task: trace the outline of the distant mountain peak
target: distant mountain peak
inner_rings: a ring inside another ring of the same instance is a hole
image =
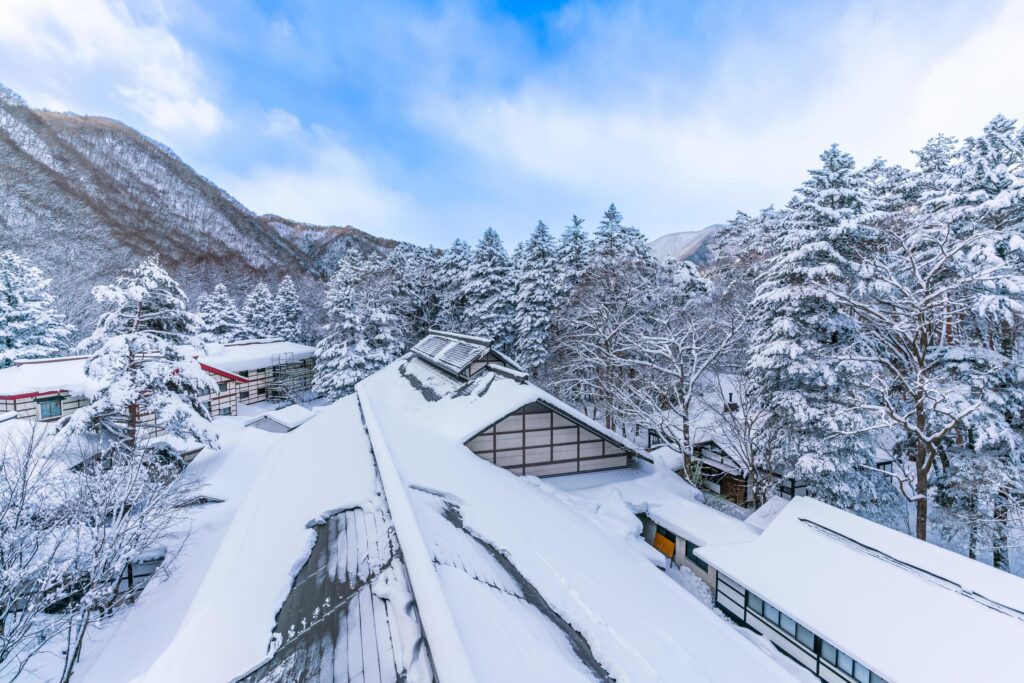
[[[673,260],[690,260],[696,258],[698,253],[707,243],[710,238],[725,226],[724,224],[716,223],[699,230],[674,232],[662,236],[649,242],[648,245],[655,257],[662,261]]]

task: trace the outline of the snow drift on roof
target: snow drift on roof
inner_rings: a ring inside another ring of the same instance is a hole
[[[797,497],[788,503],[753,542],[698,549],[697,555],[886,679],[905,683],[944,681],[1015,681],[1020,679],[1019,647],[1024,641],[1024,579],[1012,575],[806,497]]]
[[[598,527],[579,507],[564,501],[529,478],[518,477],[477,457],[463,445],[464,439],[516,408],[537,399],[544,391],[486,372],[464,389],[429,401],[408,378],[410,364],[403,358],[357,385],[360,405],[370,406],[380,429],[373,446],[387,448],[407,487],[436,493],[457,504],[465,531],[497,551],[532,588],[550,609],[583,639],[600,667],[613,678],[640,683],[671,680],[730,681],[745,680],[772,681],[792,679],[777,663],[663,574],[632,545]],[[572,648],[558,649],[563,639],[540,648],[522,628],[524,609],[520,602],[481,592],[479,601],[467,599],[464,591],[475,580],[460,568],[457,575],[440,568],[442,590],[464,643],[471,647],[468,656],[478,680],[551,680],[544,666],[556,658],[563,670],[588,671]],[[485,609],[492,628],[508,622],[508,638],[483,638],[475,631]],[[507,674],[493,664],[500,661],[512,667]],[[420,367],[415,380],[426,382]],[[499,575],[494,583],[506,585]],[[494,577],[493,566],[485,575]],[[516,657],[504,654],[511,648]]]
[[[293,404],[280,409],[269,412],[251,419],[245,422],[247,427],[263,420],[270,420],[290,430],[294,429],[303,424],[313,417],[314,413],[310,410],[298,404]]]

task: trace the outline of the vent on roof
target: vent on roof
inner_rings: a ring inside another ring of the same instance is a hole
[[[433,357],[451,342],[441,337],[431,335],[426,337],[414,346],[413,350]]]
[[[438,360],[443,363],[455,367],[464,367],[470,363],[474,358],[480,354],[482,350],[480,346],[459,341],[444,350],[438,357]]]
[[[438,334],[432,333],[415,345],[412,350],[417,355],[430,363],[456,375],[462,375],[474,361],[484,355],[489,347],[483,344],[477,344],[467,340],[455,339]]]

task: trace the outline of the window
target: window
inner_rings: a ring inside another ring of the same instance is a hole
[[[837,661],[838,652],[836,648],[829,643],[822,640],[821,643],[820,655],[822,660],[828,663],[835,665]]]
[[[798,641],[810,650],[814,650],[814,646],[815,638],[813,633],[805,627],[797,623],[796,628],[796,636]]]
[[[246,391],[241,391],[243,392],[239,392],[239,398],[244,400],[249,398],[250,392]]]
[[[233,413],[232,412],[230,407],[224,407],[226,408],[221,408],[219,411],[219,415],[222,416],[229,416]]]
[[[197,396],[202,397],[210,395],[211,391],[208,387],[205,387],[198,392]]]
[[[265,395],[266,393],[266,388],[264,387],[262,387],[257,390],[257,395]]]
[[[672,532],[657,524],[656,529],[657,533],[670,541],[675,542],[676,538],[675,534]]]
[[[40,420],[52,419],[60,417],[62,414],[61,398],[51,398],[38,401]]]
[[[706,562],[705,562],[694,554],[694,551],[699,547],[690,541],[686,541],[685,546],[685,557],[691,562],[700,568],[702,571],[707,572],[709,568]]]
[[[760,598],[753,594],[748,592],[747,595],[747,606],[749,610],[759,615],[763,613],[763,602]]]
[[[852,675],[854,670],[854,660],[848,655],[842,651],[838,651],[837,667],[841,670]]]
[[[248,378],[249,376],[249,371],[247,370],[243,370],[238,373],[240,376]]]
[[[227,391],[228,387],[228,383],[226,382],[218,382],[217,387],[218,385],[218,390],[219,392],[223,392]]]
[[[787,633],[794,636],[796,635],[797,625],[794,619],[783,613],[780,613],[780,619],[779,626]]]
[[[780,615],[779,611],[773,606],[767,603],[764,603],[764,607],[763,616],[770,622],[774,624],[778,624]]]

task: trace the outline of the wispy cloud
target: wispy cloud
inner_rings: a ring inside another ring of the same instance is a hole
[[[158,131],[185,131],[207,135],[217,132],[224,124],[224,114],[206,95],[209,85],[195,57],[181,46],[168,27],[162,6],[156,3],[132,10],[119,0],[6,0],[0,4],[0,58],[9,68],[2,77],[36,106],[80,106],[83,99],[104,112],[112,108],[102,104],[107,93]]]

